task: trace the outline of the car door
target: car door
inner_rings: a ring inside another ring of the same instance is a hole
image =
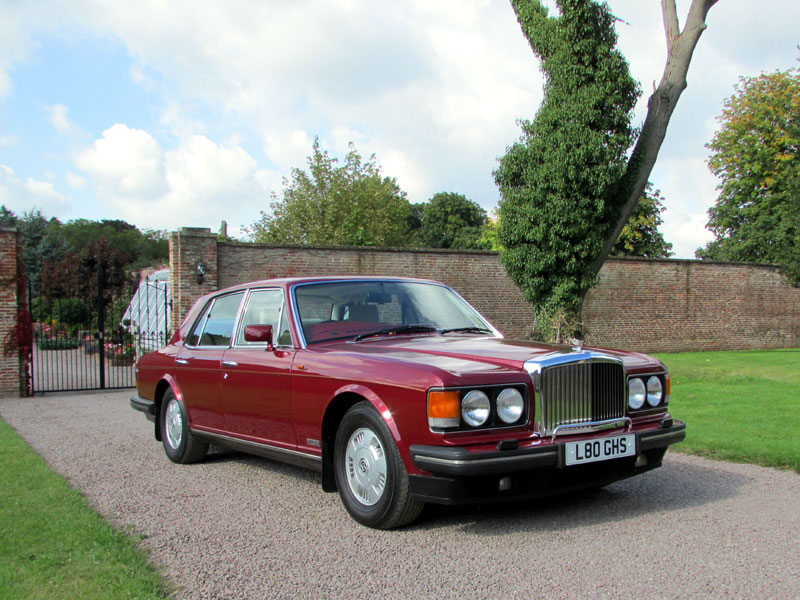
[[[290,373],[295,351],[288,325],[283,291],[280,287],[250,290],[232,347],[225,351],[222,362],[222,398],[226,429],[235,435],[260,443],[265,443],[285,448],[296,448],[296,440],[292,418],[290,390]],[[253,342],[245,340],[245,328],[252,325],[272,326],[272,337],[270,341]]]
[[[194,326],[183,347],[179,350],[175,363],[175,378],[182,394],[192,427],[222,432],[225,428],[223,407],[221,401],[221,387],[222,377],[221,364],[225,350],[229,347],[237,314],[245,292],[239,292],[217,297],[210,301],[208,305]]]

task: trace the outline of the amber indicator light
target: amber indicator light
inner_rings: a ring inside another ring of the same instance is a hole
[[[435,419],[446,419],[459,418],[460,412],[460,399],[458,390],[439,390],[430,392],[428,398],[428,417]]]

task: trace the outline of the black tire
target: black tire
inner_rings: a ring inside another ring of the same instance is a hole
[[[160,420],[162,443],[166,454],[171,461],[180,464],[188,464],[198,462],[206,456],[208,449],[208,444],[197,439],[190,431],[188,417],[184,404],[176,398],[172,390],[168,388],[162,399],[160,414]]]
[[[334,445],[334,472],[339,493],[345,508],[356,521],[369,527],[380,529],[389,529],[406,525],[415,520],[423,509],[424,503],[410,496],[408,475],[396,445],[386,424],[370,403],[363,401],[350,408],[339,425]]]

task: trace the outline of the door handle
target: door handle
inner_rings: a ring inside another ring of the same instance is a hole
[[[227,361],[223,360],[220,364],[224,367],[237,367],[239,363],[232,361]]]
[[[188,365],[188,360],[182,359],[175,359],[175,363],[177,364],[184,365]]]

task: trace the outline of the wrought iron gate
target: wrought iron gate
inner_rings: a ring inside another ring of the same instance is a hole
[[[67,326],[58,319],[33,324],[33,334],[31,376],[31,393],[44,392],[127,388],[135,386],[135,360],[144,353],[166,345],[169,333],[170,308],[168,271],[159,271],[118,293],[116,298],[110,296],[103,288],[102,270],[98,275],[98,298],[92,319],[94,327],[85,329]]]

